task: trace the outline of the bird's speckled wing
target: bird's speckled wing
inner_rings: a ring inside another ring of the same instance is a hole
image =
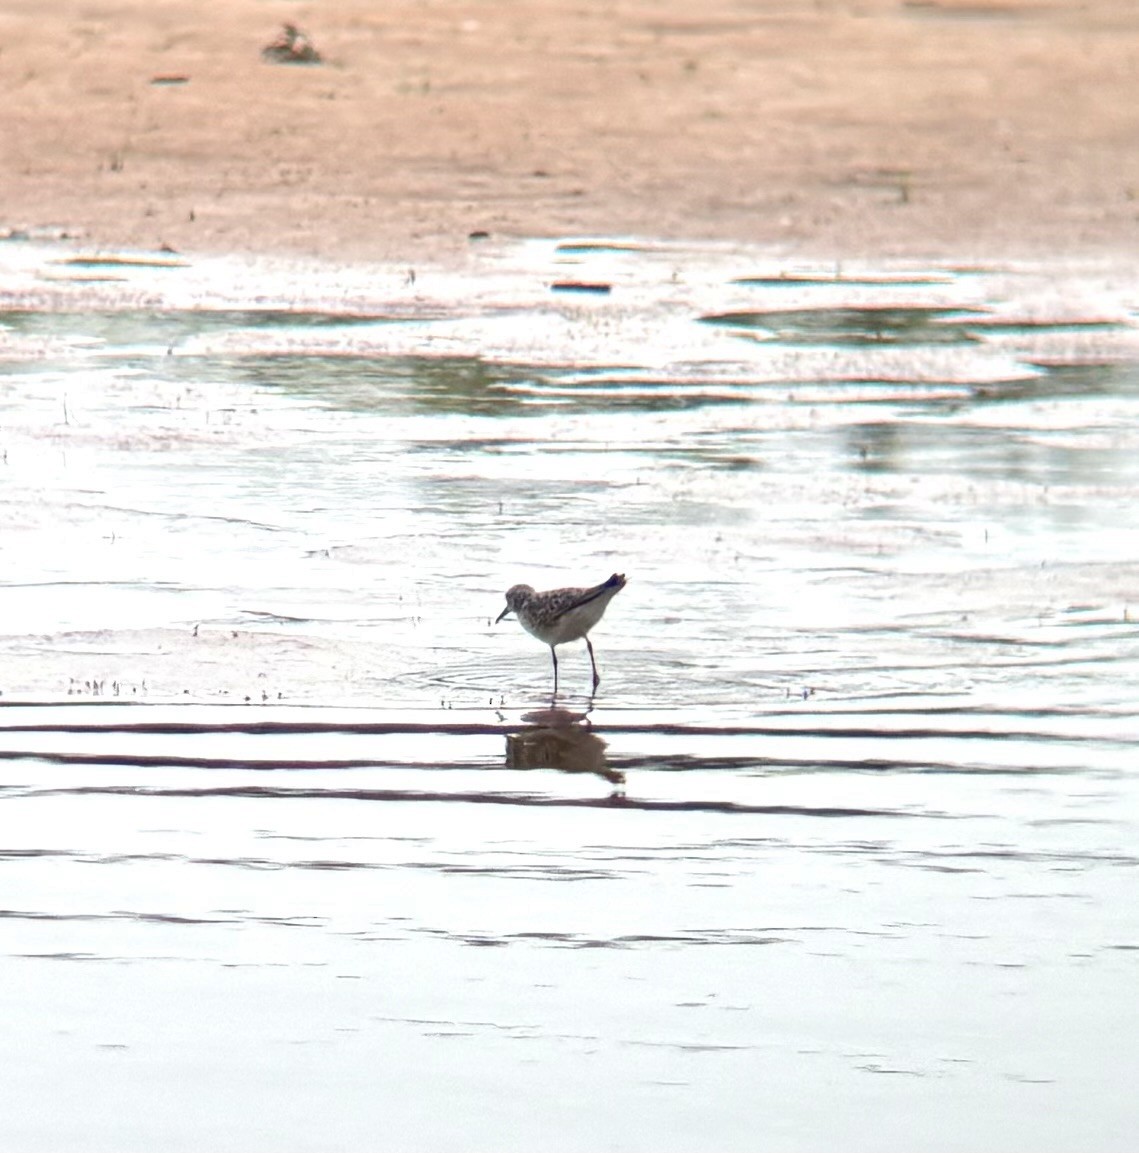
[[[607,581],[588,589],[570,589],[560,590],[561,594],[558,598],[554,614],[555,619],[575,610],[608,593],[618,591],[625,586],[625,579],[617,574],[613,574]]]

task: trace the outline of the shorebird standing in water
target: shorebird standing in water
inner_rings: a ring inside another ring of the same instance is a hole
[[[593,690],[597,689],[600,679],[596,666],[593,649],[587,634],[600,620],[609,602],[626,584],[624,574],[613,574],[606,582],[591,588],[566,588],[537,593],[530,585],[517,584],[506,592],[506,607],[496,620],[496,624],[513,611],[524,630],[550,646],[553,662],[555,695],[558,687],[558,664],[555,646],[584,637],[590,657],[593,675]]]

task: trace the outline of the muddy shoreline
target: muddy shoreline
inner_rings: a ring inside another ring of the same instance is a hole
[[[1139,110],[1132,99],[1139,13],[1119,0],[949,0],[753,5],[622,2],[605,6],[448,4],[280,6],[242,0],[205,12],[193,2],[81,4],[74,0],[22,1],[0,14],[0,141],[6,158],[0,229],[60,229],[95,248],[287,255],[346,261],[462,263],[473,232],[496,237],[626,235],[760,244],[789,255],[1006,257],[1119,256],[1135,248],[1139,212]],[[324,57],[319,65],[271,65],[260,54],[285,18],[303,27]]]

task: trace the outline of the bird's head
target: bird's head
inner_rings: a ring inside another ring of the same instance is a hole
[[[524,584],[518,584],[510,588],[506,593],[506,606],[495,622],[496,624],[509,614],[518,610],[519,606],[525,602],[535,592],[531,586]]]

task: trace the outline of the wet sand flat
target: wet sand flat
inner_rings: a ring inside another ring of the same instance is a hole
[[[745,3],[612,3],[327,5],[273,8],[255,0],[213,5],[17,1],[1,14],[0,131],[5,163],[0,227],[69,227],[96,244],[415,262],[461,258],[469,231],[509,237],[618,234],[763,243],[813,255],[1042,255],[1133,250],[1139,189],[1139,113],[1134,99],[1139,16],[1124,0],[967,0]],[[271,65],[259,57],[283,18],[298,22],[326,57],[320,66]]]

